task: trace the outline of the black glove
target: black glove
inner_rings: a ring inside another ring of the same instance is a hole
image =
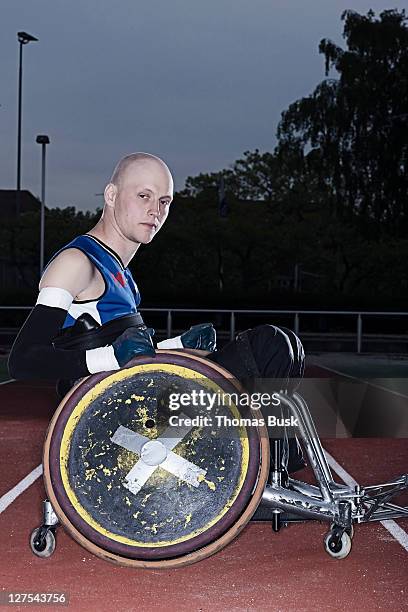
[[[211,322],[197,325],[191,327],[187,332],[183,333],[180,337],[182,343],[185,348],[199,349],[201,350],[213,352],[216,348],[216,332]]]
[[[121,334],[112,344],[116,359],[120,367],[124,366],[129,361],[134,357],[138,355],[144,355],[155,356],[155,351],[154,346],[152,341],[152,337],[155,332],[153,328],[144,328],[130,327]]]

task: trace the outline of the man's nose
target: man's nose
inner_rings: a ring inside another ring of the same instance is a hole
[[[159,217],[160,215],[160,204],[159,200],[152,200],[149,209],[149,214],[152,216]]]

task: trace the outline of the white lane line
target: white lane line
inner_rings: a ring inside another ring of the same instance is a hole
[[[346,373],[324,365],[320,365],[320,364],[316,362],[311,364],[336,374],[342,377],[346,377],[357,381],[365,383],[373,387],[393,394],[408,400],[408,395],[403,393],[378,384],[372,382],[364,378],[360,378],[356,376]]]
[[[20,495],[28,488],[42,475],[43,471],[42,464],[40,464],[8,492],[0,498],[0,513],[7,509],[8,506]]]
[[[394,538],[398,540],[403,547],[408,551],[408,534],[393,520],[385,520],[381,522],[385,528],[394,536]]]
[[[8,492],[0,498],[0,513],[7,509],[9,505],[41,476],[43,472],[42,464],[40,464]],[[380,522],[408,553],[408,534],[393,520],[386,519]],[[343,481],[349,486],[355,486],[357,482],[334,458],[325,448],[325,453],[330,466]]]
[[[8,379],[8,380],[0,382],[0,386],[3,385],[8,384],[12,382],[15,382],[15,379]]]
[[[399,543],[408,553],[408,533],[403,530],[395,521],[391,519],[379,521],[383,526]],[[343,481],[346,485],[354,487],[358,483],[333,457],[325,448],[324,451],[330,466]]]
[[[353,487],[358,484],[356,480],[349,474],[344,469],[333,457],[325,448],[324,451],[330,466],[343,481],[346,484],[351,487]]]

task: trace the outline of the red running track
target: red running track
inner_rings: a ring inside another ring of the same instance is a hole
[[[408,609],[408,553],[380,523],[356,526],[351,555],[342,561],[333,560],[323,550],[322,539],[327,529],[326,525],[313,522],[293,525],[274,535],[269,523],[250,523],[236,541],[214,556],[191,566],[170,570],[142,570],[118,567],[92,556],[75,542],[60,528],[57,533],[57,548],[52,558],[41,560],[34,556],[29,549],[28,540],[31,529],[41,523],[41,503],[44,497],[43,483],[40,477],[0,514],[0,526],[2,537],[1,573],[3,590],[22,592],[68,592],[71,610],[161,611],[170,609],[180,611],[294,611],[387,610],[400,611]],[[48,422],[56,404],[52,388],[47,386],[10,383],[0,386],[0,456],[1,462],[0,495],[4,495],[41,462],[42,445]],[[408,443],[402,439],[332,439],[324,441],[326,448],[351,475],[363,484],[378,482],[407,471],[408,459]],[[400,520],[399,525],[408,532],[408,521]],[[58,609],[52,605],[43,609]]]

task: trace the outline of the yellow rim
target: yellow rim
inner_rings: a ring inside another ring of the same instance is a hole
[[[152,543],[138,541],[111,532],[97,523],[80,503],[69,482],[68,463],[72,437],[78,422],[88,406],[92,402],[112,384],[130,377],[136,374],[152,372],[162,372],[175,374],[185,378],[199,380],[201,384],[216,393],[220,388],[217,384],[202,374],[188,368],[174,364],[145,364],[118,371],[107,377],[88,391],[75,407],[67,421],[62,437],[60,449],[60,467],[62,479],[65,490],[72,505],[83,520],[99,533],[117,542],[133,546],[151,548],[175,544],[191,539],[207,530],[219,521],[232,506],[240,491],[244,482],[248,467],[249,459],[249,445],[245,427],[238,427],[240,437],[242,445],[242,451],[240,477],[234,492],[228,503],[219,514],[204,526],[183,537],[171,541],[163,540]],[[240,415],[236,405],[231,402],[228,406],[234,417],[239,419]]]

